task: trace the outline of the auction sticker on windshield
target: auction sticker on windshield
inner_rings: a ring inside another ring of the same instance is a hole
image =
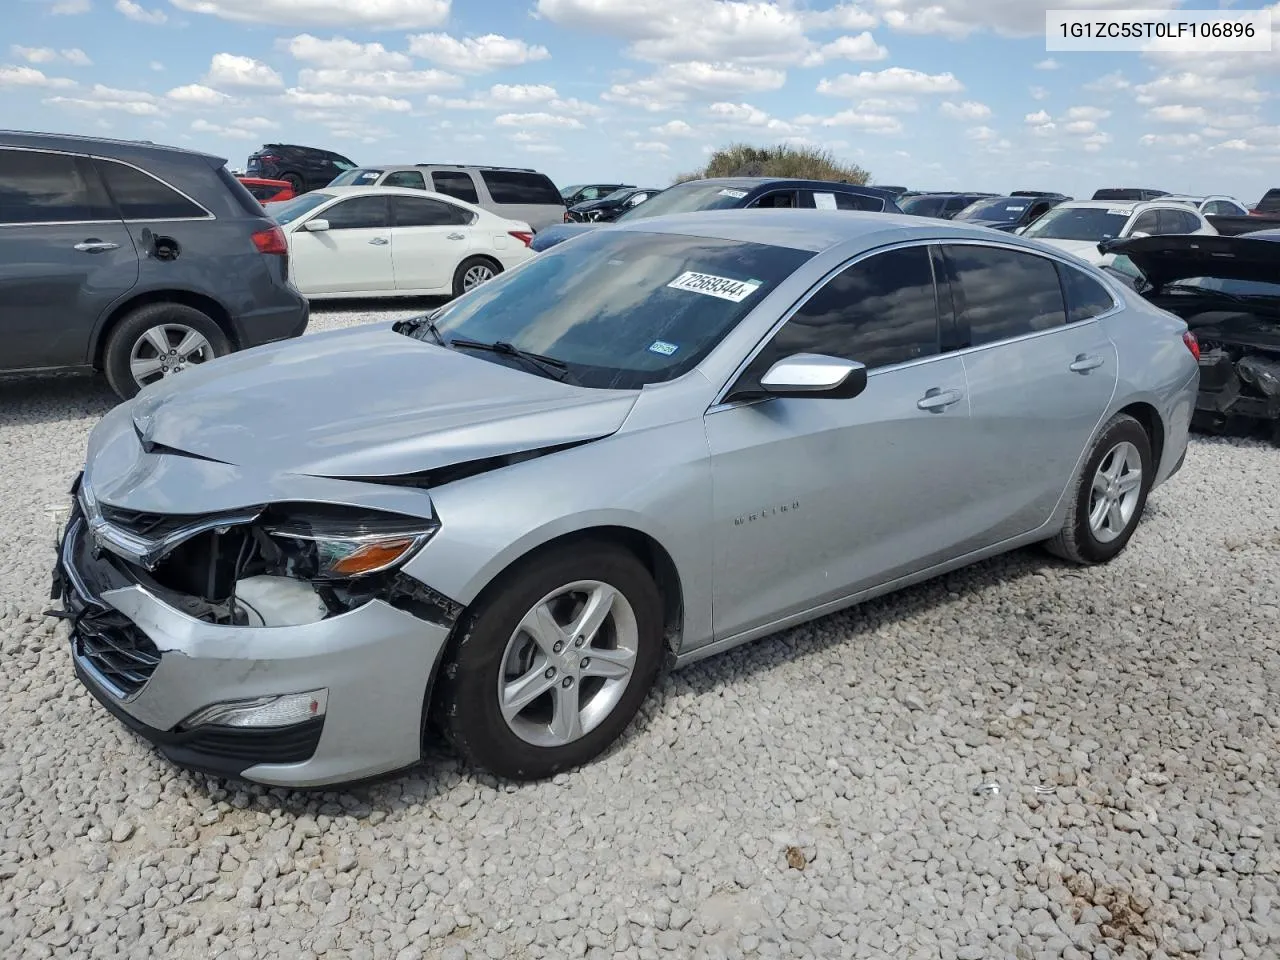
[[[742,199],[747,196],[747,192],[733,189],[726,188],[719,191],[719,195],[729,197],[735,199]]]
[[[757,290],[762,284],[757,280],[740,280],[690,271],[686,271],[666,286],[672,288],[711,296],[737,303],[741,302]]]
[[[660,340],[656,340],[648,347],[648,351],[665,356],[672,356],[678,349],[678,345]]]

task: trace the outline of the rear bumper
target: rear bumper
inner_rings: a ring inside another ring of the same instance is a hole
[[[241,315],[234,320],[236,340],[240,348],[244,349],[301,336],[306,330],[309,320],[310,304],[299,292],[290,297],[291,302]]]

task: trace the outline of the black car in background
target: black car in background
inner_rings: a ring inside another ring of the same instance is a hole
[[[628,187],[617,190],[606,196],[595,200],[583,201],[569,208],[564,215],[564,223],[599,222],[611,222],[628,210],[635,207],[661,192],[661,188],[648,188]]]
[[[997,195],[988,193],[933,193],[913,195],[898,201],[902,212],[910,215],[946,219],[951,219],[971,204],[979,200]]]
[[[595,184],[573,184],[560,189],[560,193],[567,207],[571,207],[579,203],[601,199],[617,190],[635,186],[623,183],[597,183]]]
[[[283,231],[217,156],[148,143],[25,132],[0,132],[0,372],[79,368],[102,370],[117,395],[128,399],[144,387],[232,351],[301,335],[308,323],[308,303],[288,280],[288,252]]]
[[[1105,188],[1096,190],[1091,199],[1096,200],[1133,201],[1151,201],[1169,195],[1167,191],[1148,188]]]
[[[348,158],[340,154],[319,148],[289,144],[269,143],[248,157],[246,175],[251,177],[284,181],[289,183],[297,195],[329,185],[331,181],[346,170],[354,169],[357,165]]]
[[[992,228],[1006,232],[1012,232],[1030,224],[1055,206],[1070,199],[1064,195],[1035,195],[1012,194],[1008,196],[987,198],[970,204],[953,217],[954,221]]]
[[[881,189],[840,182],[767,177],[731,177],[687,181],[670,187],[643,203],[621,214],[615,222],[622,223],[654,216],[711,210],[743,208],[856,210],[892,213],[902,213],[891,194]],[[567,223],[540,230],[529,245],[534,251],[542,251],[585,231],[607,225],[599,223]]]

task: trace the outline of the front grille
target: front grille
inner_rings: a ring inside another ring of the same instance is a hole
[[[99,503],[99,507],[103,518],[113,525],[135,535],[152,540],[159,540],[201,518],[197,516],[177,514],[160,514],[134,511]]]
[[[80,659],[120,694],[126,697],[134,695],[149,680],[160,660],[159,650],[148,636],[117,611],[90,609],[81,614],[73,624],[72,633],[73,650]]]

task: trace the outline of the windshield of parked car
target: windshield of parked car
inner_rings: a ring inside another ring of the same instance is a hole
[[[334,178],[327,186],[372,185],[384,171],[380,169],[362,168],[355,168],[346,170]]]
[[[1044,239],[1087,241],[1096,241],[1118,237],[1132,214],[1128,209],[1117,209],[1081,207],[1057,207],[1047,212],[1023,231],[1023,236]]]
[[[575,184],[561,188],[559,192],[563,198],[567,199],[575,194],[585,186],[584,184]]]
[[[636,192],[633,188],[623,188],[614,191],[600,198],[601,202],[619,203]]]
[[[955,220],[976,220],[992,222],[1016,222],[1030,206],[1030,201],[1006,198],[977,201],[966,207],[956,215]]]
[[[272,204],[268,211],[270,215],[278,224],[285,225],[295,221],[329,200],[333,199],[334,195],[317,191],[304,194],[287,201]]]
[[[478,287],[430,316],[445,343],[458,338],[490,344],[500,341],[564,364],[575,383],[594,388],[631,390],[680,377],[694,367],[772,290],[814,255],[810,252],[765,244],[629,230],[609,230],[588,234],[553,248]],[[506,353],[458,348],[479,360],[502,363],[533,373],[529,365]],[[419,328],[412,335],[432,343],[431,331]]]
[[[618,217],[617,223],[628,222],[651,217],[672,214],[739,207],[748,195],[748,190],[731,185],[694,181],[673,186]]]
[[[942,212],[946,199],[945,197],[924,195],[908,198],[899,202],[899,206],[905,214],[919,216],[936,216]]]

